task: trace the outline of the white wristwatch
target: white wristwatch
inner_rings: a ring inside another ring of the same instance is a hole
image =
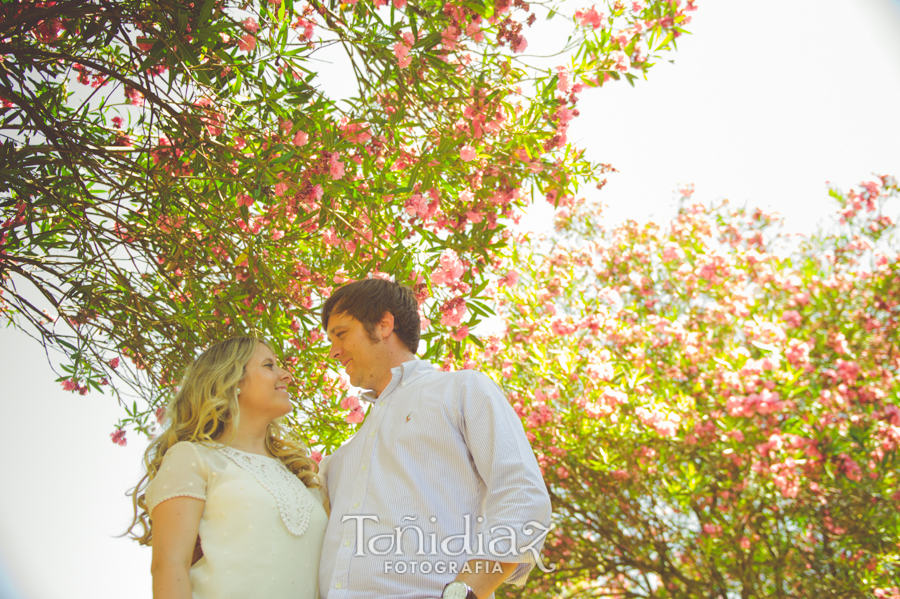
[[[459,581],[454,581],[445,586],[440,599],[478,599],[477,595],[474,592],[466,583]]]

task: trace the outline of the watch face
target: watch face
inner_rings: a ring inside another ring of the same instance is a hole
[[[465,583],[457,581],[451,583],[446,586],[442,594],[442,599],[466,599],[469,588]]]

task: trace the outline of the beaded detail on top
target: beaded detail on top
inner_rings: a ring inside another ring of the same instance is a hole
[[[303,482],[294,474],[287,467],[281,460],[244,452],[228,447],[221,447],[217,450],[230,459],[239,467],[253,476],[259,484],[269,492],[275,500],[282,520],[291,535],[302,536],[307,529],[311,514],[315,506],[315,501]]]

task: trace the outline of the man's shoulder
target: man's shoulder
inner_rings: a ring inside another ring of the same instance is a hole
[[[492,379],[484,373],[475,369],[466,369],[449,371],[436,368],[428,372],[430,381],[437,380],[459,382],[464,382],[481,379],[491,381]]]
[[[455,371],[433,370],[422,383],[430,387],[459,392],[470,391],[495,392],[504,393],[496,381],[481,371],[473,369],[464,369]]]

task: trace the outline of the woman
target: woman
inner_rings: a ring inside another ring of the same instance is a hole
[[[278,420],[293,409],[287,389],[292,376],[279,366],[269,346],[253,337],[236,337],[217,343],[205,351],[187,371],[182,387],[167,409],[168,428],[152,442],[145,455],[147,474],[133,491],[135,517],[130,530],[140,523],[144,535],[134,537],[142,544],[152,544],[153,595],[155,599],[214,599],[256,597],[271,599],[314,599],[317,595],[317,568],[327,517],[319,495],[316,464],[300,444],[288,439]]]

